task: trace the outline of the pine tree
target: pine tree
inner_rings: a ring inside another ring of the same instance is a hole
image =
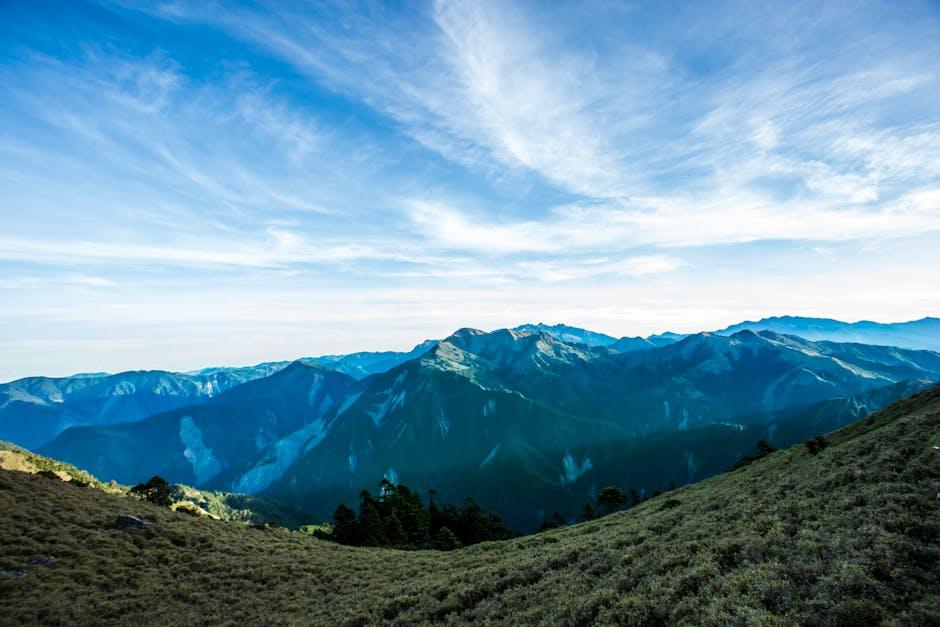
[[[598,506],[605,508],[605,513],[609,514],[623,507],[627,502],[627,497],[620,488],[613,486],[607,486],[598,493],[597,502]]]
[[[360,495],[359,527],[360,533],[360,544],[364,546],[387,546],[388,542],[385,534],[385,530],[378,502],[372,496],[369,492],[364,490]]]
[[[359,530],[355,512],[344,504],[340,504],[334,512],[333,519],[332,539],[337,542],[343,544],[354,545],[358,543]]]
[[[441,528],[434,537],[433,544],[433,548],[438,550],[447,551],[461,548],[462,544],[455,534],[446,526]]]

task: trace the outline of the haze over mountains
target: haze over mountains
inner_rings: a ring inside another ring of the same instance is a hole
[[[570,519],[604,485],[614,483],[649,493],[721,473],[764,438],[780,447],[841,426],[940,380],[940,353],[866,344],[817,341],[770,331],[741,331],[619,339],[562,325],[524,325],[516,329],[488,332],[463,328],[441,341],[424,343],[407,353],[371,353],[267,365],[259,370],[210,369],[195,375],[161,374],[160,380],[200,381],[238,372],[256,379],[200,396],[197,387],[131,385],[132,376],[155,373],[123,373],[124,395],[149,401],[163,393],[174,399],[145,417],[137,413],[118,425],[109,412],[95,423],[94,408],[108,406],[107,393],[95,396],[82,420],[39,448],[42,453],[73,463],[104,479],[135,483],[157,473],[172,481],[268,496],[326,519],[338,502],[354,502],[359,491],[384,477],[423,490],[434,487],[444,500],[458,501],[468,495],[501,513],[516,530],[532,529],[555,508]],[[76,416],[77,395],[21,395],[0,407],[1,426],[15,425],[29,437],[30,414]],[[0,387],[10,400],[21,390],[41,387],[40,381],[23,380]],[[872,333],[907,332],[925,322],[880,326]],[[60,380],[44,380],[51,389],[69,388]],[[806,320],[807,328],[827,328],[815,320]]]

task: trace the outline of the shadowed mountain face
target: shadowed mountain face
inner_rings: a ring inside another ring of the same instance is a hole
[[[360,381],[322,367],[298,363],[269,377],[234,388],[202,405],[174,410],[131,424],[68,430],[41,451],[85,468],[104,478],[136,483],[154,474],[202,487],[264,494],[327,518],[339,502],[353,503],[360,489],[372,487],[383,476],[419,489],[437,488],[443,500],[457,501],[468,495],[501,513],[517,530],[531,529],[555,509],[572,518],[599,488],[612,483],[648,491],[703,478],[721,471],[752,450],[758,438],[786,444],[850,422],[940,378],[940,354],[877,346],[815,342],[771,332],[742,331],[732,336],[700,333],[658,348],[619,353],[606,348],[564,343],[551,334],[509,330],[489,333],[463,328],[414,359]]]
[[[178,482],[197,486],[218,485],[237,485],[242,492],[257,492],[264,488],[269,474],[289,465],[310,441],[322,436],[326,422],[355,391],[358,383],[349,376],[317,366],[297,362],[271,376],[236,387],[201,405],[189,406],[158,414],[134,423],[69,429],[41,450],[53,457],[67,459],[99,476],[125,483],[135,483],[157,473]],[[252,473],[244,478],[239,472],[249,465]]]
[[[224,391],[245,382],[270,375],[281,367],[272,364],[245,368],[236,368],[202,374],[184,374],[161,371],[133,371],[116,374],[93,374],[59,378],[31,377],[0,385],[0,439],[10,440],[28,448],[41,446],[69,427],[88,425],[105,425],[135,421],[158,412],[204,402]]]

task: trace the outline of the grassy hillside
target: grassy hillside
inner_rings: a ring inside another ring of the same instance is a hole
[[[650,499],[636,508],[588,523],[505,542],[483,544],[450,553],[398,551],[344,547],[283,530],[260,529],[189,516],[42,475],[0,471],[0,585],[0,621],[7,624],[97,622],[243,622],[346,623],[439,621],[579,623],[809,624],[940,623],[940,546],[940,388],[933,388],[828,436],[829,446],[815,457],[803,445],[774,453],[739,470]],[[117,531],[110,524],[122,512],[138,513],[156,522],[149,530]],[[55,561],[28,567],[29,562],[48,555]]]
[[[288,507],[271,500],[238,493],[199,490],[182,484],[173,485],[172,498],[175,502],[174,508],[181,507],[223,520],[247,523],[273,522],[291,528],[297,528],[310,522],[310,516],[298,508]],[[34,453],[8,442],[0,441],[0,470],[14,470],[28,473],[51,472],[63,481],[89,486],[115,495],[128,496],[129,487],[112,481],[104,483],[89,473],[72,465]]]

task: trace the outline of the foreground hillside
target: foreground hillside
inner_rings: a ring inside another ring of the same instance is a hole
[[[814,456],[803,445],[774,453],[739,470],[650,499],[635,508],[588,523],[505,542],[483,544],[450,553],[397,551],[343,547],[282,530],[262,529],[192,517],[47,477],[10,471],[0,471],[0,622],[8,624],[95,622],[320,622],[498,621],[573,624],[589,621],[633,623],[684,622],[711,624],[868,624],[884,620],[912,625],[940,622],[940,583],[938,575],[940,524],[940,387],[905,400],[828,437],[829,446]],[[111,528],[116,515],[131,511],[156,521],[152,528],[126,531]],[[56,558],[44,564],[28,565],[46,556]]]

